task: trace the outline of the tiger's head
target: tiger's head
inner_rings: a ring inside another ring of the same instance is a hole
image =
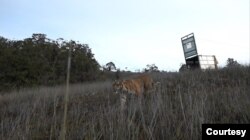
[[[137,87],[133,84],[136,84],[132,81],[134,80],[122,80],[120,81],[115,81],[112,86],[113,86],[114,93],[125,94],[123,93],[135,94],[136,90],[135,87]]]
[[[112,85],[112,86],[114,93],[119,94],[117,93],[122,93],[123,89],[123,81],[118,81],[116,80]]]

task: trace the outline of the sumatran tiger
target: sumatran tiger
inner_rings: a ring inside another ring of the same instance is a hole
[[[127,80],[115,81],[112,86],[114,90],[115,93],[120,93],[121,95],[121,107],[124,108],[124,105],[126,101],[127,95],[127,94],[131,94],[137,96],[141,96],[145,93],[152,89],[153,89],[153,84],[154,86],[153,80],[149,75],[143,74],[144,75],[140,75],[134,78],[128,79]]]

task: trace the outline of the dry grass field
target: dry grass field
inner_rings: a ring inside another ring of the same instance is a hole
[[[249,66],[240,68],[224,69],[216,71],[191,71],[179,73],[156,73],[152,75],[154,79],[162,84],[150,95],[142,98],[140,104],[137,98],[129,97],[125,110],[121,112],[120,108],[119,95],[113,94],[111,86],[111,81],[70,85],[69,100],[68,109],[66,139],[84,139],[88,140],[97,139],[111,140],[116,139],[120,140],[153,139],[167,139],[171,140],[188,139],[201,139],[201,124],[206,123],[250,123],[250,71]],[[0,100],[0,139],[4,140],[27,139],[59,139],[63,118],[64,100],[65,86],[58,86],[54,87],[43,87],[28,89],[23,89],[6,93],[1,93]]]

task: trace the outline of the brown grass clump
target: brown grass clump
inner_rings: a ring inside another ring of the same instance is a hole
[[[151,95],[142,98],[140,104],[137,98],[130,96],[125,109],[122,113],[119,108],[119,95],[112,94],[111,83],[110,81],[84,84],[75,84],[70,86],[68,108],[66,139],[103,139],[107,140],[116,139],[194,139],[201,139],[201,124],[206,123],[250,123],[250,86],[250,72],[249,67],[243,67],[232,69],[224,69],[216,71],[193,71],[181,73],[157,73],[153,75],[154,79],[161,82],[161,86]],[[57,86],[55,87],[45,87],[29,89],[25,89],[4,94],[0,96],[0,139],[59,139],[63,119],[64,101],[63,95],[65,92],[65,86]]]

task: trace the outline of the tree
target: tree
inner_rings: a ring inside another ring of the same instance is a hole
[[[154,64],[147,64],[145,70],[145,72],[159,72],[158,67]]]
[[[47,38],[46,39],[46,34],[36,33],[35,32],[32,36],[32,41],[34,42],[41,43],[39,44],[44,43],[45,43],[45,42]]]
[[[32,37],[21,40],[10,40],[0,37],[0,90],[16,87],[16,88],[23,87],[27,87],[39,85],[51,85],[64,83],[66,79],[66,71],[68,55],[68,48],[73,45],[74,48],[72,54],[71,77],[70,82],[80,82],[94,80],[98,78],[99,67],[100,67],[88,45],[73,41],[65,41],[61,38],[55,41],[48,38],[43,34],[37,33],[39,34],[33,34]]]
[[[106,69],[107,71],[111,71],[116,70],[116,67],[114,63],[112,62],[110,62],[106,64]]]
[[[229,68],[235,67],[239,67],[240,65],[237,61],[232,58],[228,58],[227,60],[227,64],[226,67]]]

